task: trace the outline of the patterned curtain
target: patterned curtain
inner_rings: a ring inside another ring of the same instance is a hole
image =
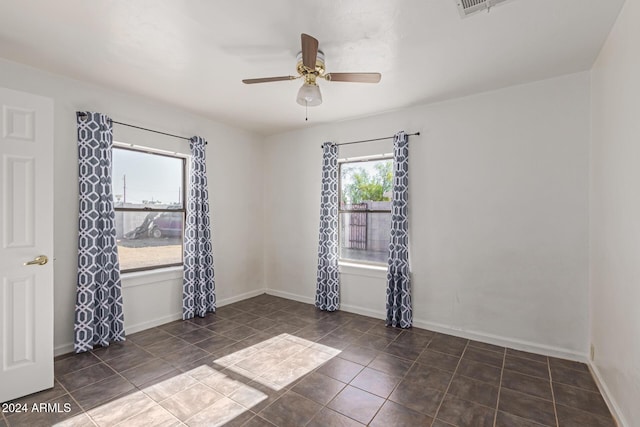
[[[387,312],[386,326],[408,328],[412,326],[412,309],[411,300],[408,240],[408,136],[403,132],[399,132],[394,137],[394,176],[393,183],[391,233],[389,248],[389,256],[387,278],[387,300],[386,304]]]
[[[111,166],[112,162],[112,120],[103,114],[90,112],[77,112],[79,167],[79,230],[77,287],[74,332],[74,349],[77,353],[91,350],[95,345],[106,346],[112,341],[121,341],[125,340],[123,307],[115,225],[115,214],[112,190]]]
[[[190,141],[191,154],[190,171],[190,186],[187,203],[183,264],[184,265],[183,300],[183,320],[189,319],[195,316],[204,317],[207,312],[215,312],[216,308],[214,266],[209,215],[209,204],[207,183],[205,149],[206,141],[200,137],[192,137]]]
[[[339,309],[339,282],[338,257],[338,147],[329,141],[323,144],[323,157],[320,222],[317,277],[317,285],[315,306],[322,310],[333,311]]]

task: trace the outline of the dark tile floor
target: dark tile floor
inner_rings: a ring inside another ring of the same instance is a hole
[[[358,426],[428,426],[439,427],[524,426],[616,426],[585,364],[513,350],[416,328],[409,330],[387,328],[382,321],[344,312],[327,313],[316,310],[313,306],[271,296],[263,295],[217,309],[217,313],[189,321],[178,321],[128,336],[127,341],[79,355],[64,355],[55,360],[55,388],[14,401],[21,404],[50,403],[44,412],[4,413],[0,426],[174,426]]]

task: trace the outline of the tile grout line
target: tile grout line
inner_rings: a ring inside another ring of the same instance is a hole
[[[420,356],[426,351],[429,345],[432,341],[436,335],[435,332],[428,341],[424,348],[415,359],[407,370],[407,372],[402,376],[398,382],[391,391],[388,396],[384,399],[384,403],[378,409],[372,418],[370,422],[374,420],[384,405],[389,401],[396,403],[389,399],[393,393],[403,381],[407,378],[408,374],[415,365]],[[395,337],[385,348],[386,348],[394,342],[396,342],[397,338],[405,332],[403,331]],[[384,352],[384,349],[378,352],[383,354]],[[365,366],[366,369],[371,362]],[[392,356],[397,357],[388,353],[385,353]],[[435,420],[435,416],[432,422],[432,424]],[[421,412],[415,411],[421,414]],[[374,369],[373,367],[369,369]],[[384,373],[388,375],[388,373]]]
[[[424,349],[420,353],[417,358],[413,361],[411,365],[407,370],[407,371],[403,376],[399,377],[400,381],[396,384],[389,394],[389,396],[385,398],[383,403],[373,416],[371,422],[376,417],[384,405],[386,403],[391,400],[389,398],[393,392],[406,377],[408,373],[415,364],[420,355],[424,352],[435,335],[435,333],[428,341]],[[369,368],[370,365],[377,356],[365,365],[362,364],[363,368],[356,376],[364,370],[368,368],[381,372],[387,375],[391,375],[389,373],[383,372],[373,368]],[[387,344],[384,348],[386,348],[394,342],[404,333],[404,329],[392,339],[392,341]],[[350,382],[345,384],[345,385],[338,394],[342,391],[348,386],[356,388],[365,392],[370,393],[369,391],[361,389],[351,384],[352,379]],[[384,349],[380,350],[377,350],[366,347],[365,348],[376,351],[378,355],[382,354],[386,354],[390,356],[397,357],[397,356],[384,352]],[[336,398],[334,396],[327,404],[323,405],[323,409],[326,408],[329,410],[333,410],[327,406]],[[364,335],[376,325],[363,332]],[[354,419],[346,415],[341,414],[347,418]],[[357,344],[350,341],[350,345]],[[314,370],[316,372],[319,367]],[[359,422],[355,418],[354,421]],[[394,404],[396,402],[390,401]],[[350,322],[347,322],[344,326]],[[375,336],[381,336],[380,334]],[[337,326],[334,330],[338,328]],[[407,360],[406,358],[402,360]],[[372,393],[371,394],[378,396]],[[308,421],[311,422],[311,420]],[[357,362],[352,362],[355,363]]]
[[[62,382],[58,381],[60,385],[74,402],[75,402],[78,407],[82,412],[81,413],[85,414],[95,426],[98,426],[97,422],[93,419],[93,418],[79,403],[71,393]],[[55,378],[54,376],[54,380],[55,382]]]
[[[506,358],[507,350],[506,348],[504,349],[502,366],[500,374],[500,381],[498,387],[498,392],[495,411],[494,417],[494,421],[493,426],[496,427],[497,423],[497,419],[499,407],[500,397],[502,385],[502,381],[506,362]]]
[[[133,389],[127,392],[122,393],[116,396],[97,406],[100,407],[115,400],[116,398],[120,398],[124,396],[128,396],[137,392],[140,392],[152,400],[154,400],[138,386],[123,376],[121,372],[110,365],[107,361],[103,359],[98,355],[92,354],[96,357],[103,363],[115,372],[117,376],[118,376],[132,385]],[[89,413],[89,410],[85,410],[78,402],[78,405],[82,408],[84,413],[88,416],[95,425],[98,426],[98,424]],[[144,350],[144,347],[133,342],[132,342],[135,346],[140,348]],[[138,415],[143,412],[139,412],[126,419],[128,419]],[[130,368],[132,369],[136,367]],[[158,403],[154,401],[154,403]]]
[[[602,396],[602,394],[598,391],[594,391],[594,390],[581,387],[575,385],[562,382],[558,381],[553,382],[563,386],[573,388],[578,390],[582,392],[585,392],[595,394]]]
[[[155,405],[162,408],[168,412],[178,421],[179,421],[181,426],[186,425],[185,422],[194,417],[200,413],[208,409],[216,403],[214,402],[199,411],[183,421],[179,419],[170,411],[165,408],[162,404],[162,402],[166,401],[172,397],[176,394],[194,387],[198,384],[202,385],[208,388],[221,395],[225,398],[229,399],[242,406],[245,406],[235,401],[230,397],[219,391],[214,389],[201,381],[203,380],[194,378],[197,383],[186,389],[167,397],[160,402],[156,401],[150,396],[144,390],[139,387],[135,387],[152,400],[153,400]],[[253,416],[258,415],[249,408],[245,407],[246,411],[247,411],[253,414]],[[138,414],[131,416],[125,420],[121,421],[121,423],[126,421],[138,415]],[[202,358],[210,357],[211,353],[206,352],[210,355]],[[236,341],[239,343],[245,339]]]
[[[547,361],[547,365],[549,376],[549,383],[551,390],[552,399],[554,411],[554,414],[556,422],[556,426],[559,426],[559,422],[557,412],[555,394],[553,386],[553,379],[550,367],[550,358],[546,357]]]
[[[253,412],[253,417],[249,418],[245,423],[241,425],[246,425],[254,417],[258,417],[264,420],[266,420],[259,415],[260,412],[273,405],[284,395],[290,392],[297,393],[292,389],[302,380],[297,380],[285,386],[286,390],[272,402],[258,412],[254,412],[252,408],[248,408],[248,411]],[[318,344],[320,340],[329,335],[341,326],[337,326],[316,339],[311,346],[305,348],[311,348],[314,344]],[[320,405],[320,409],[309,419],[305,425],[311,422],[322,410],[326,408],[329,410],[328,405],[333,399],[332,399],[326,404]],[[318,371],[318,369],[330,360],[334,359],[337,355],[318,366],[317,366],[307,374],[313,373]],[[346,383],[337,394],[338,394],[350,384]],[[300,396],[313,402],[318,403],[302,395]],[[272,423],[268,420],[266,421],[272,425]],[[351,321],[347,321],[345,325],[349,323]],[[295,335],[295,332],[290,333]],[[265,318],[267,320],[274,320]],[[350,344],[354,344],[351,341]],[[289,356],[293,358],[293,355]]]
[[[588,411],[583,409],[572,406],[566,406],[569,408],[573,410],[598,419],[611,420],[615,421],[612,415],[611,414],[611,418],[608,418],[602,415],[591,412]]]
[[[305,423],[305,426],[309,424],[323,409],[326,409],[330,411],[333,411],[345,417],[355,421],[356,422],[360,422],[349,416],[333,410],[333,409],[328,406],[331,402],[335,400],[337,396],[349,386],[351,385],[351,381],[357,377],[363,370],[367,368],[372,361],[376,359],[374,358],[366,365],[362,365],[363,367],[354,377],[352,380],[347,383],[343,383],[346,384],[338,391],[334,397],[329,400],[330,401],[325,404],[323,404],[318,412],[314,414],[314,416]],[[334,360],[335,357],[339,357],[339,354],[344,350],[340,350],[340,353],[339,353],[330,359],[314,369],[314,370],[310,372],[316,372],[324,365],[332,360]],[[316,343],[328,335],[332,332],[341,327],[345,327],[347,325],[352,321],[350,320],[344,324],[340,326],[335,327],[332,331],[325,335],[321,338],[314,342]],[[373,420],[378,413],[380,409],[384,404],[383,402],[383,404],[374,415],[371,420]],[[347,347],[351,345],[355,345],[357,344],[353,341],[349,341],[349,345]],[[368,330],[373,329],[373,325],[372,327],[367,330],[362,333],[364,334],[368,332]],[[289,391],[293,391],[293,387],[292,386],[289,390]],[[382,351],[374,350],[379,353]],[[358,389],[360,389],[354,386],[350,386]],[[342,382],[342,381],[336,379],[337,381]],[[387,400],[388,399],[385,399],[385,404]],[[361,390],[366,392],[368,392],[365,390]],[[307,397],[305,396],[301,396],[305,398]],[[395,339],[391,341],[395,341]],[[346,360],[350,362],[352,361]],[[351,363],[355,363],[357,362],[353,362]],[[342,359],[345,360],[347,359]]]
[[[529,374],[527,373],[512,369],[504,369],[508,371],[534,380],[546,380],[549,378]],[[543,400],[545,398],[539,397]],[[550,399],[546,399],[544,400],[548,400]]]
[[[429,346],[437,335],[438,334],[434,332],[432,336],[430,338],[425,346],[425,347],[420,353],[407,372],[403,378],[403,381],[407,376],[408,372],[412,369],[415,364],[418,363],[418,359],[428,350]],[[436,421],[437,410],[433,417],[432,424]],[[396,386],[392,392],[399,386],[400,382]],[[444,400],[445,393],[443,396],[442,400]],[[453,379],[453,375],[452,373],[452,377]],[[433,351],[435,350],[430,350]]]
[[[443,394],[442,400],[441,401],[434,415],[434,418],[432,424],[433,425],[437,419],[438,414],[445,399],[447,395],[456,373],[461,363],[465,353],[469,345],[469,340],[467,340],[467,344],[465,346],[462,353],[459,358],[458,362],[454,371],[447,387]]]

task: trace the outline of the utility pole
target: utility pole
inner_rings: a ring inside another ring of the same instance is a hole
[[[123,204],[126,205],[126,174],[124,174],[123,177]]]

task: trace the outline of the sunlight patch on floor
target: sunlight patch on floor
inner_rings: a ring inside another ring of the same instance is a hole
[[[338,354],[340,350],[288,334],[282,334],[212,361],[220,370],[205,364],[104,404],[57,424],[58,427],[71,427],[91,425],[92,421],[99,426],[161,425],[182,422],[191,427],[224,425],[269,397],[266,394],[246,384],[253,380],[277,391],[315,369]],[[243,376],[242,380],[233,379],[224,373],[224,369]]]
[[[274,390],[280,390],[287,385],[315,369],[341,352],[340,350],[288,334],[282,334],[252,346],[215,360],[214,362],[230,370],[262,384]]]

